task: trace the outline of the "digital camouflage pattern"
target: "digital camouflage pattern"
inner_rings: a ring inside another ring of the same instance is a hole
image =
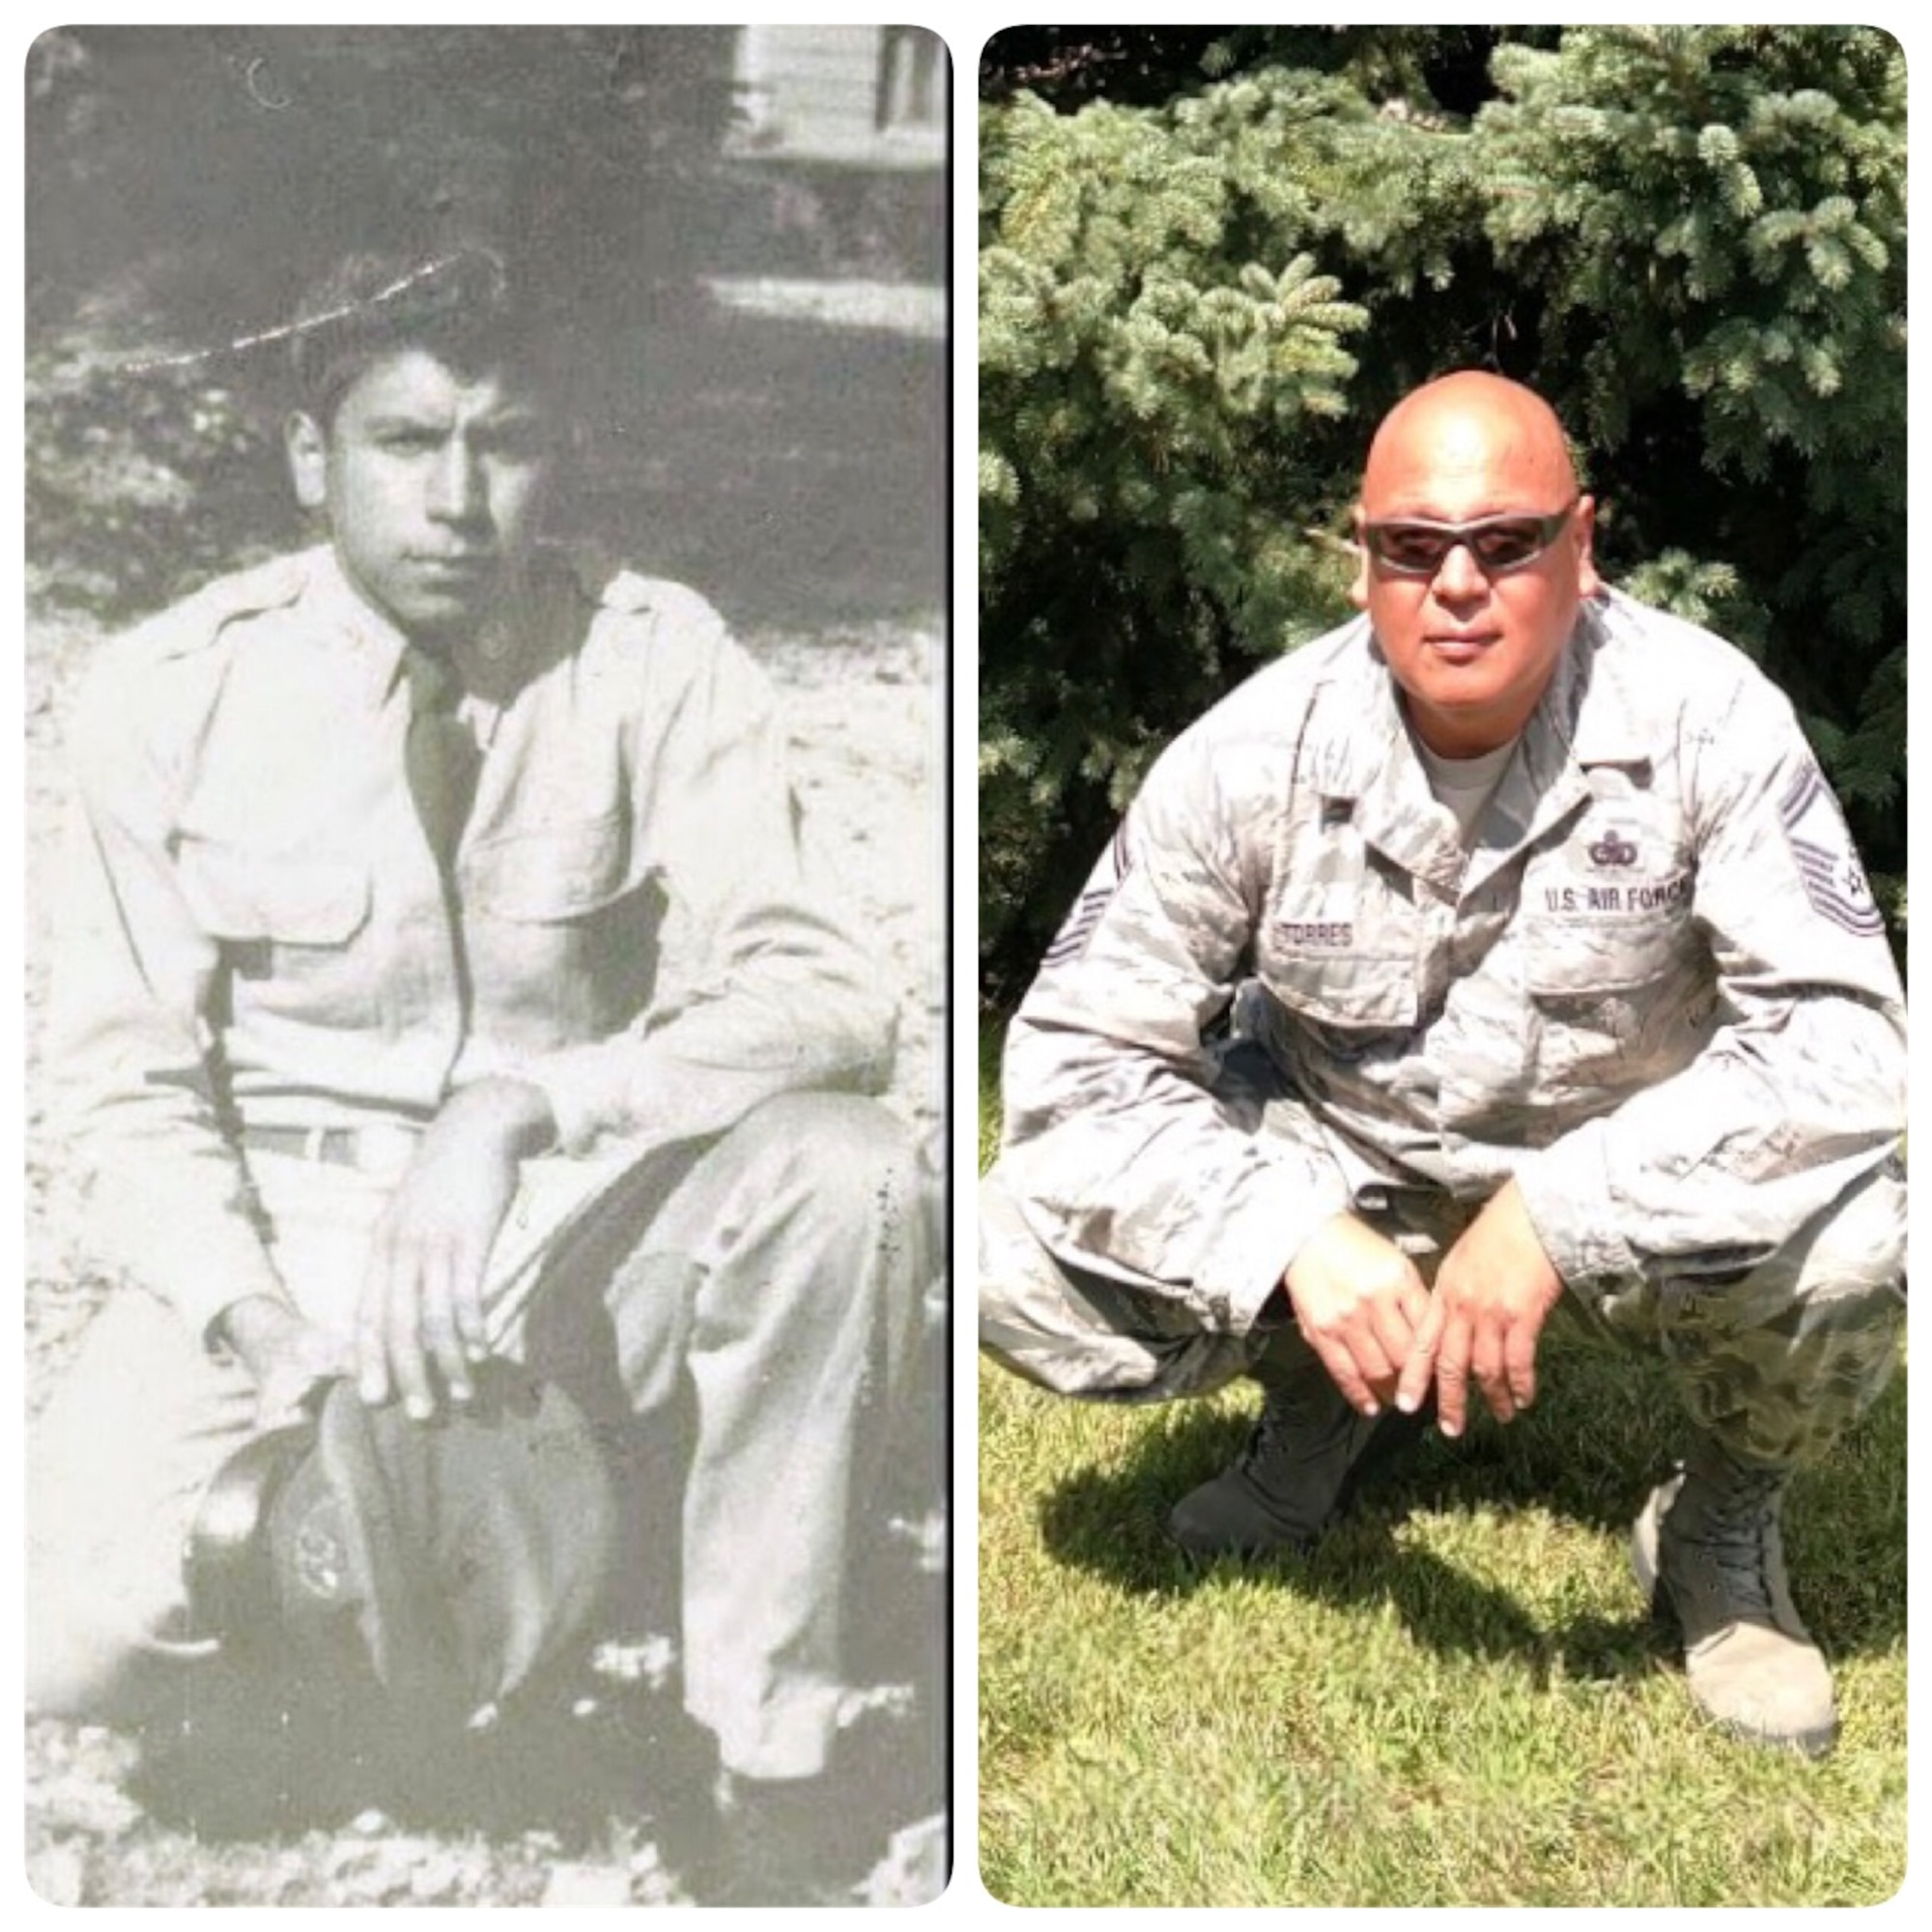
[[[1159,760],[1053,949],[1008,1036],[1004,1146],[983,1205],[982,1339],[1008,1364],[1072,1392],[1149,1399],[1215,1385],[1251,1358],[1264,1307],[1307,1236],[1333,1213],[1353,1208],[1425,1257],[1513,1176],[1552,1263],[1576,1296],[1616,1330],[1659,1340],[1684,1368],[1693,1417],[1783,1455],[1826,1440],[1886,1379],[1902,1316],[1903,1189],[1895,1168],[1906,1071],[1902,991],[1850,838],[1785,698],[1739,651],[1694,627],[1608,590],[1590,602],[1466,848],[1429,785],[1367,619],[1356,619],[1257,674],[1184,733]]]

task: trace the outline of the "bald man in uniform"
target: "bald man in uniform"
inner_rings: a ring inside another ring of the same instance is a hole
[[[1532,391],[1485,372],[1457,372],[1409,394],[1375,436],[1356,511],[1358,617],[1258,673],[1185,732],[1158,761],[1053,945],[1008,1037],[1002,1153],[981,1193],[981,1346],[1004,1366],[1058,1393],[1124,1403],[1203,1394],[1245,1375],[1264,1388],[1262,1416],[1239,1461],[1173,1506],[1169,1533],[1202,1558],[1309,1548],[1339,1511],[1369,1444],[1414,1432],[1432,1405],[1444,1436],[1459,1437],[1478,1401],[1506,1424],[1536,1400],[1539,1336],[1565,1293],[1593,1321],[1670,1361],[1685,1410],[1682,1465],[1643,1503],[1631,1543],[1636,1577],[1681,1626],[1691,1697],[1732,1735],[1821,1754],[1837,1733],[1831,1678],[1789,1596],[1777,1515],[1790,1470],[1820,1454],[1885,1387],[1903,1318],[1903,994],[1842,816],[1783,696],[1731,645],[1605,587],[1560,423]]]

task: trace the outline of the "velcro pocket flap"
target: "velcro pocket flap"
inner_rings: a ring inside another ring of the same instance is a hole
[[[1263,978],[1287,1010],[1303,1018],[1344,1028],[1387,1031],[1412,1027],[1419,1009],[1414,967],[1409,957],[1313,953],[1277,957]]]

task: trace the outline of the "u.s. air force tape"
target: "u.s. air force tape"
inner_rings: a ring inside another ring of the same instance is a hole
[[[1778,807],[1782,825],[1808,901],[1820,915],[1855,935],[1869,936],[1883,932],[1883,922],[1839,810],[1816,765],[1806,764],[1787,789]]]

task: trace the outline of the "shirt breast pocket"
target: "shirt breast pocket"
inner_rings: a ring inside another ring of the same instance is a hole
[[[1687,919],[1668,909],[1656,917],[1611,923],[1551,919],[1533,922],[1528,936],[1525,981],[1532,996],[1543,1002],[1583,1002],[1603,994],[1623,994],[1662,981],[1679,970],[1691,949]]]
[[[629,1023],[648,1007],[655,988],[664,897],[646,859],[635,846],[628,813],[615,813],[508,832],[476,845],[464,857],[462,889],[478,973],[478,996],[491,1006],[493,1018],[509,1036],[553,1044],[596,1037]]]
[[[327,950],[347,947],[367,922],[372,901],[368,870],[353,863],[260,852],[189,836],[178,847],[179,877],[184,896],[204,933],[226,944]]]
[[[1524,971],[1533,1056],[1540,1086],[1568,1094],[1581,1086],[1613,1094],[1674,1071],[1686,1056],[1686,1043],[1708,1008],[1708,977],[1689,920],[1679,911],[1667,911],[1656,918],[1610,923],[1538,921],[1528,931]]]
[[[1344,1063],[1361,1060],[1391,1037],[1406,1038],[1417,1023],[1419,1003],[1414,965],[1409,956],[1323,953],[1275,953],[1260,974],[1275,1002],[1331,1060]]]
[[[626,814],[611,813],[593,819],[527,829],[502,835],[475,846],[464,859],[464,898],[495,919],[521,924],[545,924],[587,918],[611,905],[634,888]]]
[[[202,932],[215,941],[234,980],[237,1018],[248,1008],[309,1024],[360,1026],[373,1019],[376,988],[355,943],[370,923],[373,889],[368,869],[350,861],[265,852],[188,835],[177,848],[177,874],[184,898]]]
[[[1420,1011],[1415,920],[1406,877],[1381,874],[1351,826],[1338,831],[1314,863],[1315,877],[1297,881],[1274,901],[1258,938],[1256,972],[1304,1045],[1312,1043],[1319,1057],[1349,1065],[1411,1035]]]

